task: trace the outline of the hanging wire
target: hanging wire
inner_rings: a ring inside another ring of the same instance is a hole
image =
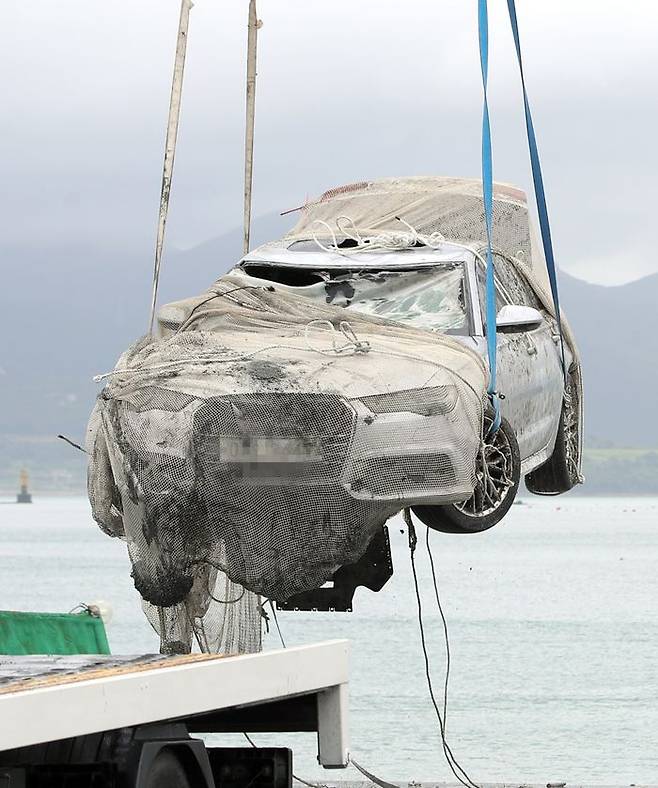
[[[276,628],[283,648],[287,648],[279,623],[277,615],[276,608],[272,600],[268,600],[273,616]]]
[[[449,767],[456,779],[466,788],[479,788],[478,784],[472,780],[468,774],[456,759],[446,739],[445,721],[438,704],[434,690],[422,612],[422,603],[415,560],[415,554],[417,543],[417,537],[410,510],[406,508],[403,513],[404,520],[408,530],[409,547],[413,579],[417,605],[417,611],[422,650],[424,659],[426,681],[430,697],[439,725],[443,752]]]
[[[153,334],[159,284],[162,256],[168,212],[178,132],[182,96],[182,92],[190,13],[193,4],[192,0],[181,0],[181,6],[171,94],[166,136],[157,235],[155,253],[151,304],[149,324],[149,334]]]
[[[62,434],[57,434],[57,438],[62,440],[74,448],[78,450],[83,453],[87,454],[87,451],[80,445]]]
[[[436,601],[444,632],[444,638],[446,654],[446,666],[444,686],[444,694],[443,713],[444,729],[447,729],[447,715],[448,695],[451,661],[450,645],[447,621],[445,616],[439,594],[437,577],[434,560],[430,544],[430,536],[431,528],[426,528],[426,547],[429,559]]]

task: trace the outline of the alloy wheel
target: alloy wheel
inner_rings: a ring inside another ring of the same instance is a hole
[[[454,504],[455,508],[463,514],[470,517],[479,518],[489,515],[501,506],[509,492],[515,485],[513,477],[513,450],[508,436],[504,430],[491,431],[492,421],[491,415],[486,414],[484,422],[484,438],[480,453],[476,461],[476,483],[472,496],[464,501]]]

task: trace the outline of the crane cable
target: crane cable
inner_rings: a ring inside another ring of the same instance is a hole
[[[173,75],[166,136],[158,223],[155,252],[151,304],[149,324],[149,334],[153,335],[161,265],[174,165],[181,107],[183,80],[186,55],[190,12],[193,6],[192,0],[181,0],[181,6]]]

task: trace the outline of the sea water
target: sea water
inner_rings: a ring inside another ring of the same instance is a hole
[[[464,536],[430,534],[438,572],[441,598],[449,624],[452,663],[446,732],[454,754],[474,779],[484,781],[626,783],[658,782],[658,499],[561,498],[533,498],[513,508],[503,524],[484,534]],[[344,637],[351,641],[352,666],[350,683],[351,751],[360,764],[387,780],[450,780],[451,776],[441,754],[439,729],[427,692],[406,530],[400,517],[389,522],[395,574],[380,594],[359,589],[352,614],[278,613],[287,645]],[[106,600],[114,610],[108,633],[114,653],[157,652],[158,641],[141,612],[124,544],[103,535],[93,523],[85,499],[36,499],[33,505],[0,505],[0,608],[66,612],[81,602]],[[424,544],[424,528],[420,525],[417,561],[434,684],[440,696],[445,668],[445,649]],[[253,735],[258,744],[294,747],[296,774],[309,780],[359,779],[357,772],[326,772],[318,767],[313,734]],[[276,629],[265,636],[265,648],[279,647]],[[238,737],[222,737],[236,745],[247,744]]]

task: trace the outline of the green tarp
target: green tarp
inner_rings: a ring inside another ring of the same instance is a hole
[[[0,611],[0,654],[9,655],[25,655],[36,654],[59,655],[90,654],[111,654],[102,618],[91,615],[88,611],[74,614],[64,614]]]

